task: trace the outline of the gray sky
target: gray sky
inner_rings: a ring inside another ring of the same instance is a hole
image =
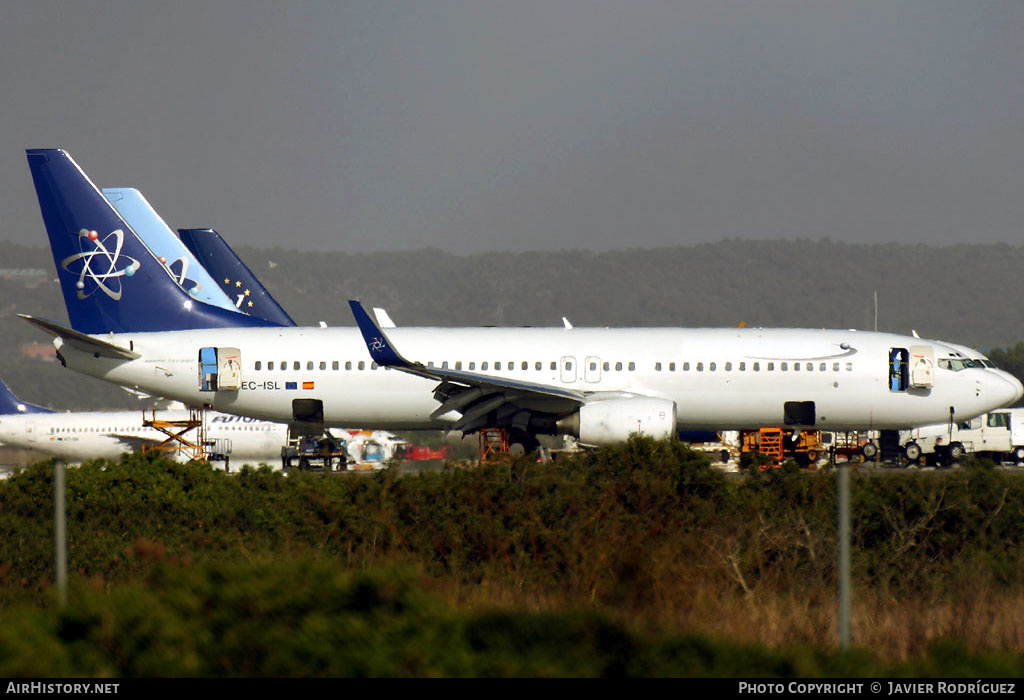
[[[458,252],[571,248],[605,249],[685,245],[728,238],[829,238],[851,242],[1021,242],[1024,222],[1024,2],[729,1],[687,2],[513,0],[131,2],[0,0],[0,199],[6,222],[0,238],[41,245],[44,234],[23,149],[64,146],[100,186],[138,186],[173,227],[213,225],[235,244],[360,251],[436,247]]]

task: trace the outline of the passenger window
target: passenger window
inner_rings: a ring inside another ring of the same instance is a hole
[[[501,368],[502,366],[500,361],[494,363],[494,369],[497,370],[501,370]]]
[[[326,361],[321,361],[319,364],[319,369],[322,371],[327,369],[327,365]]]
[[[684,362],[682,367],[683,371],[689,371],[690,369],[690,363],[688,362]]]
[[[293,364],[293,370],[297,371],[301,368],[299,367],[301,366],[299,361],[294,361]]]
[[[631,371],[635,371],[635,362],[629,362],[628,365],[628,370]]]
[[[528,362],[526,361],[522,361],[521,364],[521,369],[524,370],[528,370]]]
[[[280,366],[281,371],[286,371],[287,369],[287,361],[281,361]]]
[[[461,370],[462,368],[462,362],[460,361],[456,361],[455,364],[455,369],[457,370]]]
[[[254,365],[254,369],[257,371],[261,370],[262,365],[261,361],[256,361]]]
[[[339,370],[339,361],[335,360],[336,361],[332,361],[332,370],[336,371]]]
[[[352,368],[352,362],[350,361],[346,361],[345,364],[345,369],[347,370],[351,370]]]
[[[794,365],[794,371],[800,371],[801,367],[800,363],[799,362],[795,362]],[[785,367],[782,368],[785,369]]]
[[[364,370],[365,368],[365,362],[363,361],[359,361],[357,366],[358,368],[358,370]]]
[[[741,372],[746,370],[745,362],[740,362],[738,367]]]
[[[827,370],[827,363],[822,362],[819,366],[819,371],[824,372]]]
[[[701,372],[703,371],[703,362],[700,362],[696,363],[696,371]]]
[[[833,365],[832,370],[836,372],[840,371],[840,363],[834,361]]]
[[[565,370],[570,371],[573,369],[573,363],[570,361],[565,361],[564,366]]]
[[[376,362],[375,361],[371,361],[370,368],[372,370],[376,370],[378,366]]]
[[[774,371],[775,367],[774,366],[774,362],[768,362],[767,365],[767,371]]]
[[[656,362],[655,365],[655,370],[659,372],[662,370],[662,365],[660,362]],[[592,365],[592,369],[594,368]]]
[[[538,362],[535,362],[535,370],[537,371],[541,371],[542,369],[542,364],[540,361],[536,361]]]
[[[850,372],[853,368],[852,362],[847,362],[846,365],[846,371]]]
[[[448,369],[448,361],[442,361],[441,369]]]
[[[716,369],[717,367],[715,362],[711,362],[710,364],[709,362],[709,371],[716,371]]]
[[[670,372],[674,372],[676,369],[676,365],[674,362],[670,362],[672,363],[669,363],[669,370]]]
[[[622,363],[620,362],[616,362],[615,366],[615,370],[617,371],[621,371],[622,369]]]
[[[726,362],[725,367],[725,371],[732,371],[732,363],[730,362]]]
[[[469,361],[468,369],[471,370],[471,371],[476,369],[476,365],[475,361],[471,361],[470,363]]]
[[[489,363],[485,361],[486,362],[482,362],[481,369],[483,371],[487,371]]]
[[[556,370],[557,368],[557,363],[553,361],[550,364],[550,370]]]
[[[788,363],[786,362],[782,362],[780,366],[780,370],[783,371],[788,371]]]

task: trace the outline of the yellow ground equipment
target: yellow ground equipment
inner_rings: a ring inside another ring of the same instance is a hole
[[[763,427],[757,430],[741,431],[741,453],[746,454],[759,454],[769,459],[758,467],[764,470],[781,466],[787,458],[792,458],[802,467],[813,466],[826,451],[820,431],[801,431],[796,441],[792,440],[791,430],[781,427]]]

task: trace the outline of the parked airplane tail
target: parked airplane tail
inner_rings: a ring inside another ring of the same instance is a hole
[[[234,301],[239,310],[281,326],[296,326],[295,322],[276,301],[222,237],[212,228],[178,229],[182,243]]]
[[[192,297],[212,305],[234,311],[236,307],[204,267],[200,265],[193,255],[150,204],[140,191],[134,188],[103,188],[102,193],[158,260],[168,268],[175,279]]]
[[[0,380],[0,415],[4,415],[36,413],[53,413],[52,410],[37,405],[26,403],[17,398],[2,380]]]
[[[216,307],[191,298],[138,237],[69,155],[61,149],[28,149],[27,155],[72,328],[88,334],[182,330],[229,327],[250,327],[272,325],[263,320]]]

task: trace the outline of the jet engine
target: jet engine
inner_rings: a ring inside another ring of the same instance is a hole
[[[557,423],[560,432],[575,435],[583,444],[596,445],[607,445],[627,440],[631,434],[640,434],[660,439],[674,435],[676,428],[676,403],[666,399],[643,397],[602,400],[583,405],[578,412],[564,418]]]

